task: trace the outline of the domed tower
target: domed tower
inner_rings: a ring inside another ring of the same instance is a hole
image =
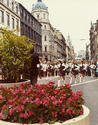
[[[32,5],[32,15],[41,23],[42,27],[42,49],[43,61],[44,59],[49,60],[53,60],[53,55],[51,54],[53,54],[52,50],[54,49],[52,49],[53,43],[52,45],[53,41],[52,43],[53,39],[53,35],[52,31],[53,33],[53,28],[50,23],[49,18],[48,7],[44,4],[42,0],[37,0],[37,2],[36,3]]]
[[[32,13],[35,18],[41,23],[48,23],[49,22],[49,18],[48,7],[41,1],[43,0],[37,0],[37,2],[36,3],[32,5]]]

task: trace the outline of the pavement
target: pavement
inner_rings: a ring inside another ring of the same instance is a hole
[[[79,79],[78,77],[76,81],[77,81],[76,85],[74,82],[74,78],[73,81],[72,85],[71,83],[72,89],[74,92],[77,91],[82,90],[83,92],[83,97],[85,101],[85,102],[84,106],[85,104],[90,110],[90,125],[98,125],[98,79],[97,79],[94,77],[87,77],[87,75],[84,79],[84,83],[82,78],[82,82],[80,83],[79,84]],[[56,85],[57,83],[57,76],[54,77],[44,78],[38,80],[39,85],[40,84],[42,83],[46,84],[50,81],[54,81]],[[69,83],[70,79],[67,75],[66,82],[67,83]],[[60,82],[63,84],[63,81]]]
[[[96,80],[91,80],[87,82],[82,83],[84,84],[77,85],[73,85],[72,88],[73,91],[82,90],[83,92],[83,97],[85,101],[85,105],[90,109],[90,125],[98,125],[98,79],[94,79]]]

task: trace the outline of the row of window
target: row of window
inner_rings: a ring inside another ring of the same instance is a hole
[[[44,47],[44,51],[47,52],[48,52],[47,48],[48,48],[46,44]],[[53,50],[53,46],[51,44],[49,47],[50,52],[51,51]]]
[[[37,42],[37,44],[39,44],[40,46],[41,40],[41,36],[30,27],[23,23],[21,23],[21,35],[24,35],[33,40]]]
[[[0,23],[5,23],[5,20],[8,27],[9,25],[10,27],[10,21],[12,20],[11,26],[12,24],[12,29],[15,29],[15,18],[12,16],[11,18],[10,14],[6,13],[6,18],[4,15],[4,11],[0,10]],[[19,21],[20,20],[16,19],[16,27],[19,27]]]
[[[13,1],[10,0],[0,0],[0,2],[4,3],[7,7],[12,7],[11,8],[13,12],[14,10],[18,15],[19,7],[18,9],[18,4],[15,4],[15,1],[12,0]],[[11,3],[9,2],[11,1]],[[10,6],[10,5],[11,5],[12,6]]]
[[[34,50],[36,51],[34,52],[41,53],[42,51],[42,50],[40,46],[35,46]]]
[[[46,19],[46,14],[44,12],[43,17],[43,19]],[[40,14],[37,14],[37,19],[40,19]]]
[[[23,22],[25,22],[36,30],[36,33],[37,31],[40,35],[41,33],[41,27],[39,23],[35,20],[34,19],[32,15],[31,15],[23,9],[20,10],[20,15]]]

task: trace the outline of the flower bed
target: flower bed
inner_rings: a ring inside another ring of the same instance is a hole
[[[72,92],[71,87],[69,84],[67,84],[58,88],[59,87],[55,86],[53,82],[49,82],[47,85],[43,84],[39,85],[37,84],[33,86],[29,84],[20,84],[22,85],[7,88],[2,86],[0,88],[0,119],[6,121],[10,122],[27,124],[42,123],[48,123],[61,122],[74,118],[83,114],[83,109],[82,105],[84,101],[83,100],[82,96],[82,92],[78,91],[76,93]]]

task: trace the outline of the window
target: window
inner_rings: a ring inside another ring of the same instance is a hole
[[[39,13],[37,16],[37,19],[39,19]]]
[[[16,23],[16,27],[19,28],[19,20],[17,20]]]
[[[20,12],[21,12],[21,17],[24,18],[24,12],[22,8]]]
[[[45,35],[45,41],[47,41],[47,37]]]
[[[9,8],[9,0],[7,0],[7,5]]]
[[[30,15],[28,15],[28,22],[30,25]]]
[[[0,22],[3,23],[4,23],[4,13],[1,9],[0,11]]]
[[[12,19],[12,27],[14,30],[15,26],[15,21],[13,17]]]
[[[10,26],[10,18],[8,13],[7,16],[7,26]]]
[[[5,4],[9,7],[9,0],[5,0]]]
[[[45,46],[45,52],[47,52],[47,46]]]
[[[46,16],[44,15],[46,14],[43,14],[44,20]]]
[[[18,15],[18,6],[16,6],[16,12]]]
[[[12,9],[14,12],[14,3],[12,1]]]
[[[25,21],[27,21],[27,13],[25,11],[24,15],[25,13]]]
[[[45,30],[46,29],[46,25],[44,25]]]

